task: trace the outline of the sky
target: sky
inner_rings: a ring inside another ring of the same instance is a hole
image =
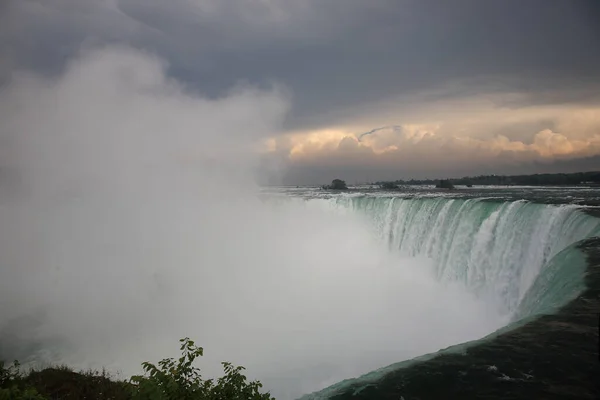
[[[61,78],[73,63],[93,49],[120,46],[154,55],[165,65],[165,74],[190,92],[215,100],[241,89],[276,90],[282,104],[280,124],[267,136],[253,137],[260,154],[261,184],[324,184],[337,177],[352,182],[415,178],[439,178],[490,173],[569,172],[600,169],[600,3],[596,1],[538,0],[519,1],[345,0],[5,0],[0,3],[0,84],[9,85],[25,72],[51,80]]]

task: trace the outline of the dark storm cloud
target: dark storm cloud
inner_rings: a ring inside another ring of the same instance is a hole
[[[480,1],[376,0],[312,1],[170,0],[124,0],[120,1],[60,0],[51,1],[13,0],[3,8],[2,50],[16,59],[16,63],[48,72],[59,70],[67,58],[87,42],[127,42],[159,53],[171,62],[170,73],[209,95],[219,96],[239,80],[261,85],[276,80],[288,85],[294,94],[294,105],[288,123],[289,127],[309,128],[337,122],[354,113],[357,107],[397,95],[416,92],[455,80],[496,77],[501,80],[494,90],[530,92],[533,102],[587,101],[590,95],[585,89],[600,76],[600,53],[597,49],[600,41],[600,4],[596,1]]]

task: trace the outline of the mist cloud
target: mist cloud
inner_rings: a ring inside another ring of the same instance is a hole
[[[137,313],[154,298],[166,295],[162,274],[174,263],[190,264],[185,252],[175,252],[173,241],[190,242],[211,243],[227,232],[228,226],[218,222],[228,208],[227,199],[255,190],[254,145],[264,135],[274,134],[287,108],[286,100],[275,91],[268,92],[239,88],[221,100],[211,100],[187,94],[182,86],[166,77],[164,62],[151,55],[123,47],[113,47],[87,51],[70,63],[64,75],[56,81],[23,72],[0,94],[2,156],[0,160],[0,212],[2,243],[1,315],[4,332],[18,331],[22,321],[43,326],[18,332],[26,347],[42,342],[46,351],[54,340],[79,349],[82,344],[68,342],[89,336],[86,346],[127,346],[125,331],[131,340],[144,333],[143,319],[153,312]],[[222,198],[218,208],[202,206]],[[204,235],[191,227],[195,225],[204,228]],[[194,264],[202,265],[201,256],[194,257]],[[193,230],[199,236],[189,237]]]

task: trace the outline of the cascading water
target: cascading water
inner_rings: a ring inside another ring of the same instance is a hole
[[[577,246],[582,240],[600,235],[600,219],[587,214],[579,206],[537,204],[522,200],[505,202],[483,198],[460,199],[444,198],[413,198],[340,195],[329,198],[311,198],[307,203],[329,208],[342,213],[357,213],[368,217],[373,234],[389,246],[390,250],[414,257],[427,257],[432,261],[437,281],[448,284],[459,283],[481,301],[492,305],[495,311],[506,317],[506,326],[481,339],[461,344],[411,360],[399,362],[373,371],[358,378],[337,383],[319,392],[306,395],[302,399],[325,399],[335,395],[341,398],[351,398],[367,387],[376,387],[389,376],[385,388],[377,389],[365,397],[406,392],[402,387],[423,374],[443,375],[444,362],[456,375],[465,376],[468,372],[459,368],[479,368],[489,371],[490,379],[513,379],[497,370],[492,361],[466,355],[466,348],[490,342],[487,355],[510,351],[506,339],[496,347],[491,342],[503,332],[508,332],[533,320],[540,314],[552,314],[582,293],[585,288],[584,279],[587,263],[585,256]],[[440,354],[464,355],[463,359],[447,358],[437,363],[429,363]],[[413,394],[423,392],[421,384],[415,381],[411,385]],[[548,382],[541,376],[539,385],[543,386]],[[585,376],[585,365],[579,365],[580,371]],[[394,371],[400,369],[407,371],[394,376]],[[466,378],[465,385],[477,385]],[[522,375],[527,381],[532,375]],[[517,375],[515,381],[524,380]],[[411,368],[418,366],[420,372]],[[540,330],[545,333],[551,328]]]
[[[585,238],[600,235],[600,220],[583,213],[581,207],[570,205],[550,205],[531,203],[527,201],[499,202],[483,198],[475,199],[373,197],[366,196],[341,196],[328,199],[312,199],[311,202],[326,202],[328,206],[344,212],[350,210],[368,216],[372,223],[373,233],[389,245],[390,249],[412,257],[418,256],[433,259],[435,272],[439,281],[463,283],[466,288],[485,301],[491,301],[502,315],[523,316],[519,306],[543,269],[560,251]]]

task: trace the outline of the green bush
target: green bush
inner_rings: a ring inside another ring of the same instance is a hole
[[[0,389],[0,400],[48,400],[41,395],[33,388],[28,388],[22,389],[15,386],[7,389]]]
[[[40,395],[37,390],[31,387],[22,387],[22,376],[19,368],[20,366],[16,360],[11,366],[6,367],[4,361],[0,361],[0,400],[46,400],[46,398]]]
[[[191,339],[180,339],[182,355],[177,361],[171,357],[158,362],[158,366],[148,362],[142,364],[146,375],[132,377],[131,381],[133,385],[132,396],[134,400],[258,400],[273,400],[269,393],[259,393],[263,385],[257,381],[248,382],[246,377],[241,373],[245,368],[226,362],[222,363],[225,375],[215,380],[211,379],[203,380],[199,369],[193,366],[195,359],[203,355],[203,347],[197,347]]]

